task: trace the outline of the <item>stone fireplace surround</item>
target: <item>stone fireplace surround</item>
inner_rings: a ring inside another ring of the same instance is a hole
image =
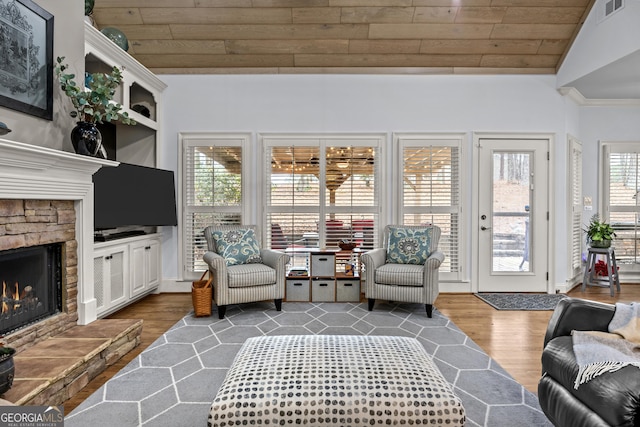
[[[0,139],[0,250],[58,242],[63,243],[63,312],[4,337],[6,343],[19,351],[76,325],[86,325],[96,320],[96,302],[93,289],[93,193],[92,174],[101,167],[117,166],[117,162],[89,157],[32,145]]]
[[[75,213],[73,201],[24,200],[20,199],[0,199],[0,252],[11,249],[25,248],[58,243],[62,245],[62,280],[61,287],[62,303],[61,312],[21,328],[9,335],[11,347],[21,350],[54,334],[63,332],[77,323],[77,246],[75,238]],[[0,279],[4,279],[2,272],[0,270]],[[12,283],[6,284],[11,289]]]

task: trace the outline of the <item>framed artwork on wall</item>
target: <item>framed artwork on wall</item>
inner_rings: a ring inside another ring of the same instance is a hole
[[[31,0],[0,0],[0,106],[19,111],[52,121],[53,105],[53,15],[42,8]]]

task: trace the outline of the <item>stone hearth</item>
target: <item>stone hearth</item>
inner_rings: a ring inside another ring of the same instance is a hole
[[[143,320],[101,319],[84,326],[73,326],[62,333],[48,338],[14,356],[15,372],[13,387],[1,397],[7,401],[19,405],[40,405],[55,406],[60,405],[73,396],[104,370],[115,363],[123,356],[139,345]]]

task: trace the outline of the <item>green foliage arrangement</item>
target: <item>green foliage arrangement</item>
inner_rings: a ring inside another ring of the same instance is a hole
[[[598,214],[594,214],[591,218],[587,228],[583,230],[587,236],[587,242],[594,242],[611,241],[616,237],[616,233],[611,225],[601,220]]]
[[[4,341],[4,337],[0,335],[0,361],[3,361],[11,356],[15,353],[15,349],[11,347],[6,347]]]
[[[115,65],[110,73],[94,73],[88,78],[82,80],[89,85],[86,89],[84,84],[79,86],[75,81],[75,74],[66,73],[69,67],[63,63],[65,57],[58,57],[54,69],[62,90],[70,99],[75,109],[71,114],[71,116],[85,122],[94,123],[110,122],[114,120],[127,125],[135,125],[136,121],[129,117],[128,112],[123,112],[120,104],[113,102],[115,92],[122,80],[122,71]]]

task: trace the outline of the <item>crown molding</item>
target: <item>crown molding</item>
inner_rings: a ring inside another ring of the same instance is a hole
[[[640,99],[595,99],[585,98],[580,91],[573,87],[561,87],[557,89],[560,94],[570,99],[580,106],[599,106],[608,107],[606,106],[615,107],[640,107]]]

